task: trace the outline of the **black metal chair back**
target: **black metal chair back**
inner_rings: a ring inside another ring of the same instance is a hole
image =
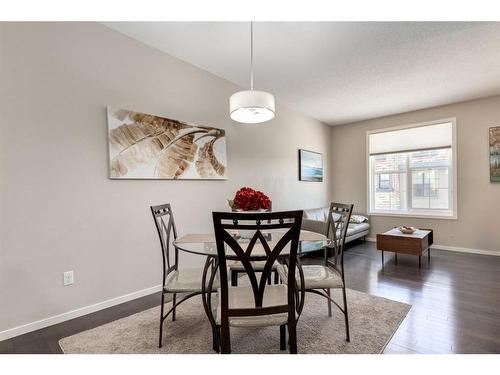
[[[330,249],[333,249],[334,261],[333,265],[336,269],[340,265],[343,274],[343,256],[345,243],[345,239],[347,232],[351,215],[353,210],[353,204],[344,204],[331,202],[327,222],[327,231],[326,235],[332,242]]]
[[[163,205],[152,206],[150,207],[159,237],[161,245],[163,265],[163,287],[165,284],[166,276],[171,272],[178,269],[178,260],[179,256],[178,249],[175,248],[172,255],[171,248],[171,242],[178,238],[174,218],[170,204],[161,204]]]
[[[227,324],[229,316],[251,316],[284,313],[295,314],[294,308],[298,309],[297,288],[295,277],[295,272],[297,264],[297,255],[302,217],[302,211],[289,211],[287,212],[244,213],[222,212],[213,212],[213,217],[218,257],[221,289],[220,293],[222,325]],[[228,274],[226,264],[226,260],[240,260],[250,281],[254,299],[254,308],[230,309],[228,305]],[[287,260],[289,270],[288,291],[288,303],[284,305],[267,307],[262,305],[268,277],[271,273],[271,267],[278,258]],[[234,231],[255,231],[245,250],[234,236]],[[272,248],[266,238],[265,230],[285,229],[284,233]],[[252,260],[265,260],[265,266],[258,281],[252,265]],[[261,244],[266,254],[252,254],[258,240]],[[285,258],[283,253],[284,248],[288,248],[289,252]]]

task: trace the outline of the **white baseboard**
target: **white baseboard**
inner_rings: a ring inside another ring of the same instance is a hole
[[[8,329],[0,332],[0,341],[4,340],[30,332],[53,325],[91,313],[129,301],[157,292],[161,291],[161,285],[151,287],[141,290],[90,305],[50,317],[33,322]]]
[[[441,250],[458,252],[474,254],[486,255],[495,256],[500,256],[500,251],[487,250],[481,249],[466,248],[453,246],[448,246],[436,244],[432,245],[432,249],[437,249]]]
[[[448,246],[436,244],[433,244],[431,249],[435,249],[449,251],[465,253],[485,255],[496,256],[500,256],[500,251],[498,251],[479,249],[468,248],[453,246]],[[365,241],[376,242],[376,238],[374,237],[367,237]]]

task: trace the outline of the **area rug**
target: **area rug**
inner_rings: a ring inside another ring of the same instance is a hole
[[[176,321],[166,320],[164,324],[163,348],[158,349],[159,319],[159,306],[62,339],[58,342],[65,354],[110,354],[114,353],[151,354],[156,353],[189,354],[212,353],[212,333],[210,325],[203,309],[201,298],[197,296],[179,306]],[[410,309],[411,305],[347,289],[351,342],[345,342],[345,330],[343,314],[333,305],[333,317],[328,317],[326,300],[317,295],[307,294],[304,309],[297,326],[298,353],[350,354],[364,354],[381,353]],[[231,328],[231,345],[233,353],[287,353],[279,350],[279,326],[265,328]],[[333,298],[342,302],[340,291],[332,291]]]

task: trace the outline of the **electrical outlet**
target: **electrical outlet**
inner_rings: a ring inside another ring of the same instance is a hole
[[[66,286],[70,285],[74,283],[74,272],[72,269],[71,271],[67,271],[63,273],[63,285]]]

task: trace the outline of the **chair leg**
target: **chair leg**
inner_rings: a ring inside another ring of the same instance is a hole
[[[290,354],[297,354],[297,347],[296,328],[296,324],[295,320],[289,319],[288,324],[289,347]]]
[[[238,277],[238,273],[235,271],[232,270],[230,271],[231,275],[231,286],[235,287],[236,285],[237,287]]]
[[[280,328],[280,350],[286,350],[286,325],[281,325]]]
[[[349,326],[348,315],[347,300],[346,296],[346,292],[345,287],[342,288],[343,294],[344,313],[345,319],[346,337],[346,341],[349,342],[350,342]]]
[[[176,319],[176,308],[174,307],[172,313],[172,321],[175,321]],[[173,293],[173,298],[172,302],[173,304],[172,306],[175,306],[176,302],[176,293]]]
[[[230,354],[231,352],[230,339],[230,335],[229,326],[221,326],[220,343],[221,353],[224,354]]]
[[[327,300],[328,308],[328,316],[331,317],[332,317],[332,303],[330,299]],[[328,287],[327,292],[328,297],[331,297],[330,287],[329,289]]]
[[[220,352],[220,341],[219,336],[220,336],[219,332],[219,328],[217,325],[216,327],[212,329],[213,339],[213,350],[218,353]]]
[[[157,347],[161,348],[162,346],[162,340],[163,322],[164,304],[164,294],[162,290],[161,303],[160,321],[159,338],[159,346]]]

